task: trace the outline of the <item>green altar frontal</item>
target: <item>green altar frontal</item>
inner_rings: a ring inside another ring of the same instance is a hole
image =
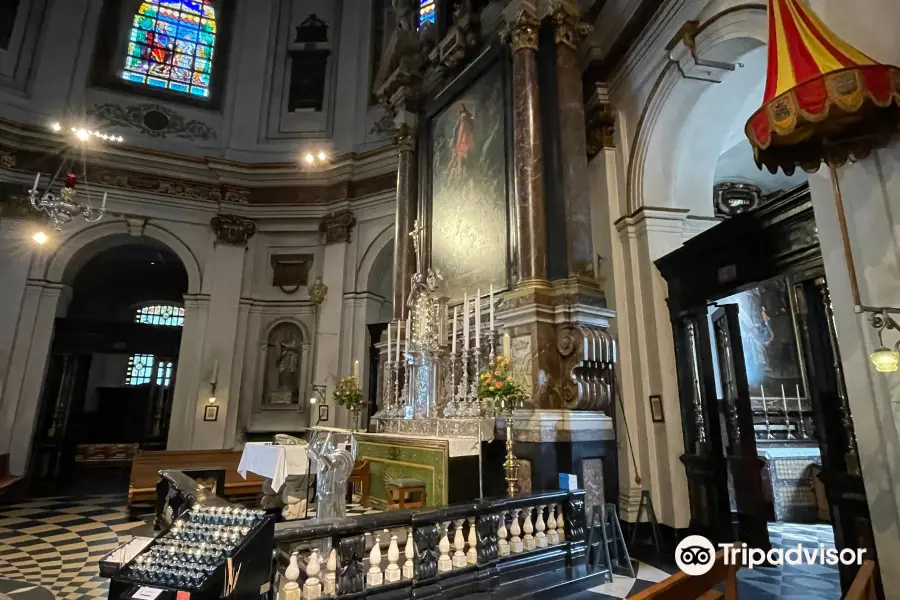
[[[420,480],[426,485],[426,507],[440,507],[450,503],[474,499],[479,496],[479,442],[477,438],[446,438],[370,433],[355,433],[355,460],[369,462],[370,486],[370,499],[377,505],[388,505],[387,487],[391,480],[406,479]]]

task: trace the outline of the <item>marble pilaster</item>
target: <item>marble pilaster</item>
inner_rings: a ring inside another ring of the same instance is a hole
[[[555,25],[557,100],[559,116],[560,162],[562,168],[560,179],[565,210],[566,234],[566,246],[568,277],[595,283],[594,263],[595,255],[593,247],[585,129],[585,116],[582,81],[582,64],[578,49],[580,43],[591,28],[581,20],[579,10],[565,2],[558,2],[553,5],[551,17]]]
[[[396,194],[396,207],[394,239],[393,288],[393,319],[402,322],[406,317],[408,309],[406,303],[410,290],[410,278],[416,267],[412,240],[409,234],[413,229],[417,214],[418,192],[416,141],[416,131],[414,125],[402,123],[395,139],[398,150],[398,169]]]
[[[516,261],[519,285],[546,281],[546,219],[544,201],[544,189],[540,111],[540,103],[536,57],[540,24],[527,2],[519,2],[513,8],[518,10],[507,31],[505,37],[512,49],[512,78],[514,142],[513,151],[514,173],[515,215],[518,238]]]
[[[194,430],[193,425],[197,398],[204,393],[208,396],[211,392],[208,379],[211,373],[201,371],[201,358],[207,327],[210,299],[207,294],[184,294],[184,320],[178,360],[175,377],[175,387],[173,397],[167,444],[167,450],[191,450]]]

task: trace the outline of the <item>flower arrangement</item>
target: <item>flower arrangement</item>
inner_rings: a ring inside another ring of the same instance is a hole
[[[488,399],[493,401],[496,408],[500,408],[504,401],[524,395],[524,391],[520,384],[516,381],[512,374],[509,359],[505,356],[497,356],[490,364],[487,370],[481,373],[479,377],[478,395],[481,400]]]
[[[363,396],[360,389],[358,377],[353,375],[340,379],[337,383],[333,393],[333,396],[337,404],[351,410],[358,410],[362,404]]]

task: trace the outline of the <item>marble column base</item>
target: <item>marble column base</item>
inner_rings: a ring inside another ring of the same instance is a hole
[[[384,582],[384,577],[379,567],[370,567],[370,569],[367,573],[366,578],[366,583],[368,587],[381,586]]]
[[[448,572],[452,570],[453,566],[452,560],[449,555],[442,555],[438,561],[438,572]]]
[[[510,553],[515,554],[520,553],[524,551],[524,545],[522,539],[514,539],[509,542]]]
[[[452,561],[454,567],[459,568],[466,567],[467,563],[466,555],[461,551],[457,551],[454,555]]]
[[[534,537],[527,534],[523,540],[523,545],[525,550],[527,551],[536,550],[536,541]]]
[[[390,564],[386,569],[384,573],[384,577],[385,581],[389,583],[396,582],[401,580],[401,571],[400,567],[396,564]]]
[[[308,579],[304,584],[303,589],[303,598],[309,600],[316,600],[322,596],[322,586],[321,581],[316,577]]]
[[[402,575],[403,579],[412,579],[414,574],[412,560],[408,559],[404,564],[402,568]]]

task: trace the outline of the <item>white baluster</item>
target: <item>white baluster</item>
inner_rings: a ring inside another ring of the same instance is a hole
[[[400,554],[398,544],[398,539],[396,535],[392,535],[388,551],[388,559],[389,563],[385,571],[385,579],[388,583],[399,581],[401,578],[401,571],[398,563]]]
[[[443,523],[443,535],[439,543],[438,548],[441,553],[438,562],[438,572],[448,572],[452,570],[452,560],[449,554],[451,547],[448,535],[448,530],[450,522]]]
[[[330,553],[326,566],[326,573],[324,585],[324,594],[327,595],[332,596],[336,595],[336,578],[337,558],[336,549],[333,548]]]
[[[298,561],[298,552],[294,551],[291,556],[289,565],[285,571],[284,576],[286,583],[282,586],[283,600],[301,600],[301,595],[300,587],[297,581],[300,575],[300,571]]]
[[[404,579],[413,579],[413,560],[414,556],[413,535],[412,528],[409,528],[406,539],[404,554],[406,559],[403,566],[402,575]]]
[[[468,541],[467,564],[472,565],[477,564],[477,534],[476,530],[475,517],[473,516],[468,517]]]
[[[543,515],[545,506],[539,506],[537,510],[537,516],[535,526],[537,532],[535,536],[535,545],[539,548],[546,547],[548,544],[547,536],[545,532],[546,528]]]
[[[507,539],[508,533],[506,526],[506,511],[500,513],[500,525],[497,532],[498,538],[498,556],[508,556],[510,553],[510,543]]]
[[[318,578],[321,568],[318,551],[314,549],[310,555],[306,570],[307,575],[307,579],[303,587],[303,597],[308,600],[315,600],[321,597],[322,593],[322,584],[320,579]]]
[[[380,549],[380,537],[374,537],[374,543],[369,555],[370,563],[370,567],[367,574],[366,580],[367,586],[371,587],[378,586],[383,584],[383,574],[380,565],[382,556]]]
[[[556,508],[556,504],[551,504],[548,512],[547,529],[547,537],[550,545],[555,545],[559,544],[559,533],[557,530],[557,522],[555,514]]]
[[[454,537],[454,546],[456,550],[453,557],[453,568],[461,568],[466,566],[467,562],[465,552],[465,539],[463,533],[463,524],[465,523],[465,519],[460,519],[456,521],[456,525]]]
[[[563,516],[563,510],[561,506],[559,512],[557,519],[557,530],[559,537],[560,542],[565,541],[565,524]]]
[[[523,530],[525,534],[523,538],[524,548],[526,551],[536,549],[535,540],[533,534],[534,530],[531,517],[533,509],[529,507],[524,510],[524,521]]]
[[[521,537],[520,539],[521,529],[519,523],[519,515],[522,509],[515,509],[512,513],[512,521],[510,529],[511,538],[510,541],[510,547],[511,553],[521,553],[523,550],[523,543]]]

